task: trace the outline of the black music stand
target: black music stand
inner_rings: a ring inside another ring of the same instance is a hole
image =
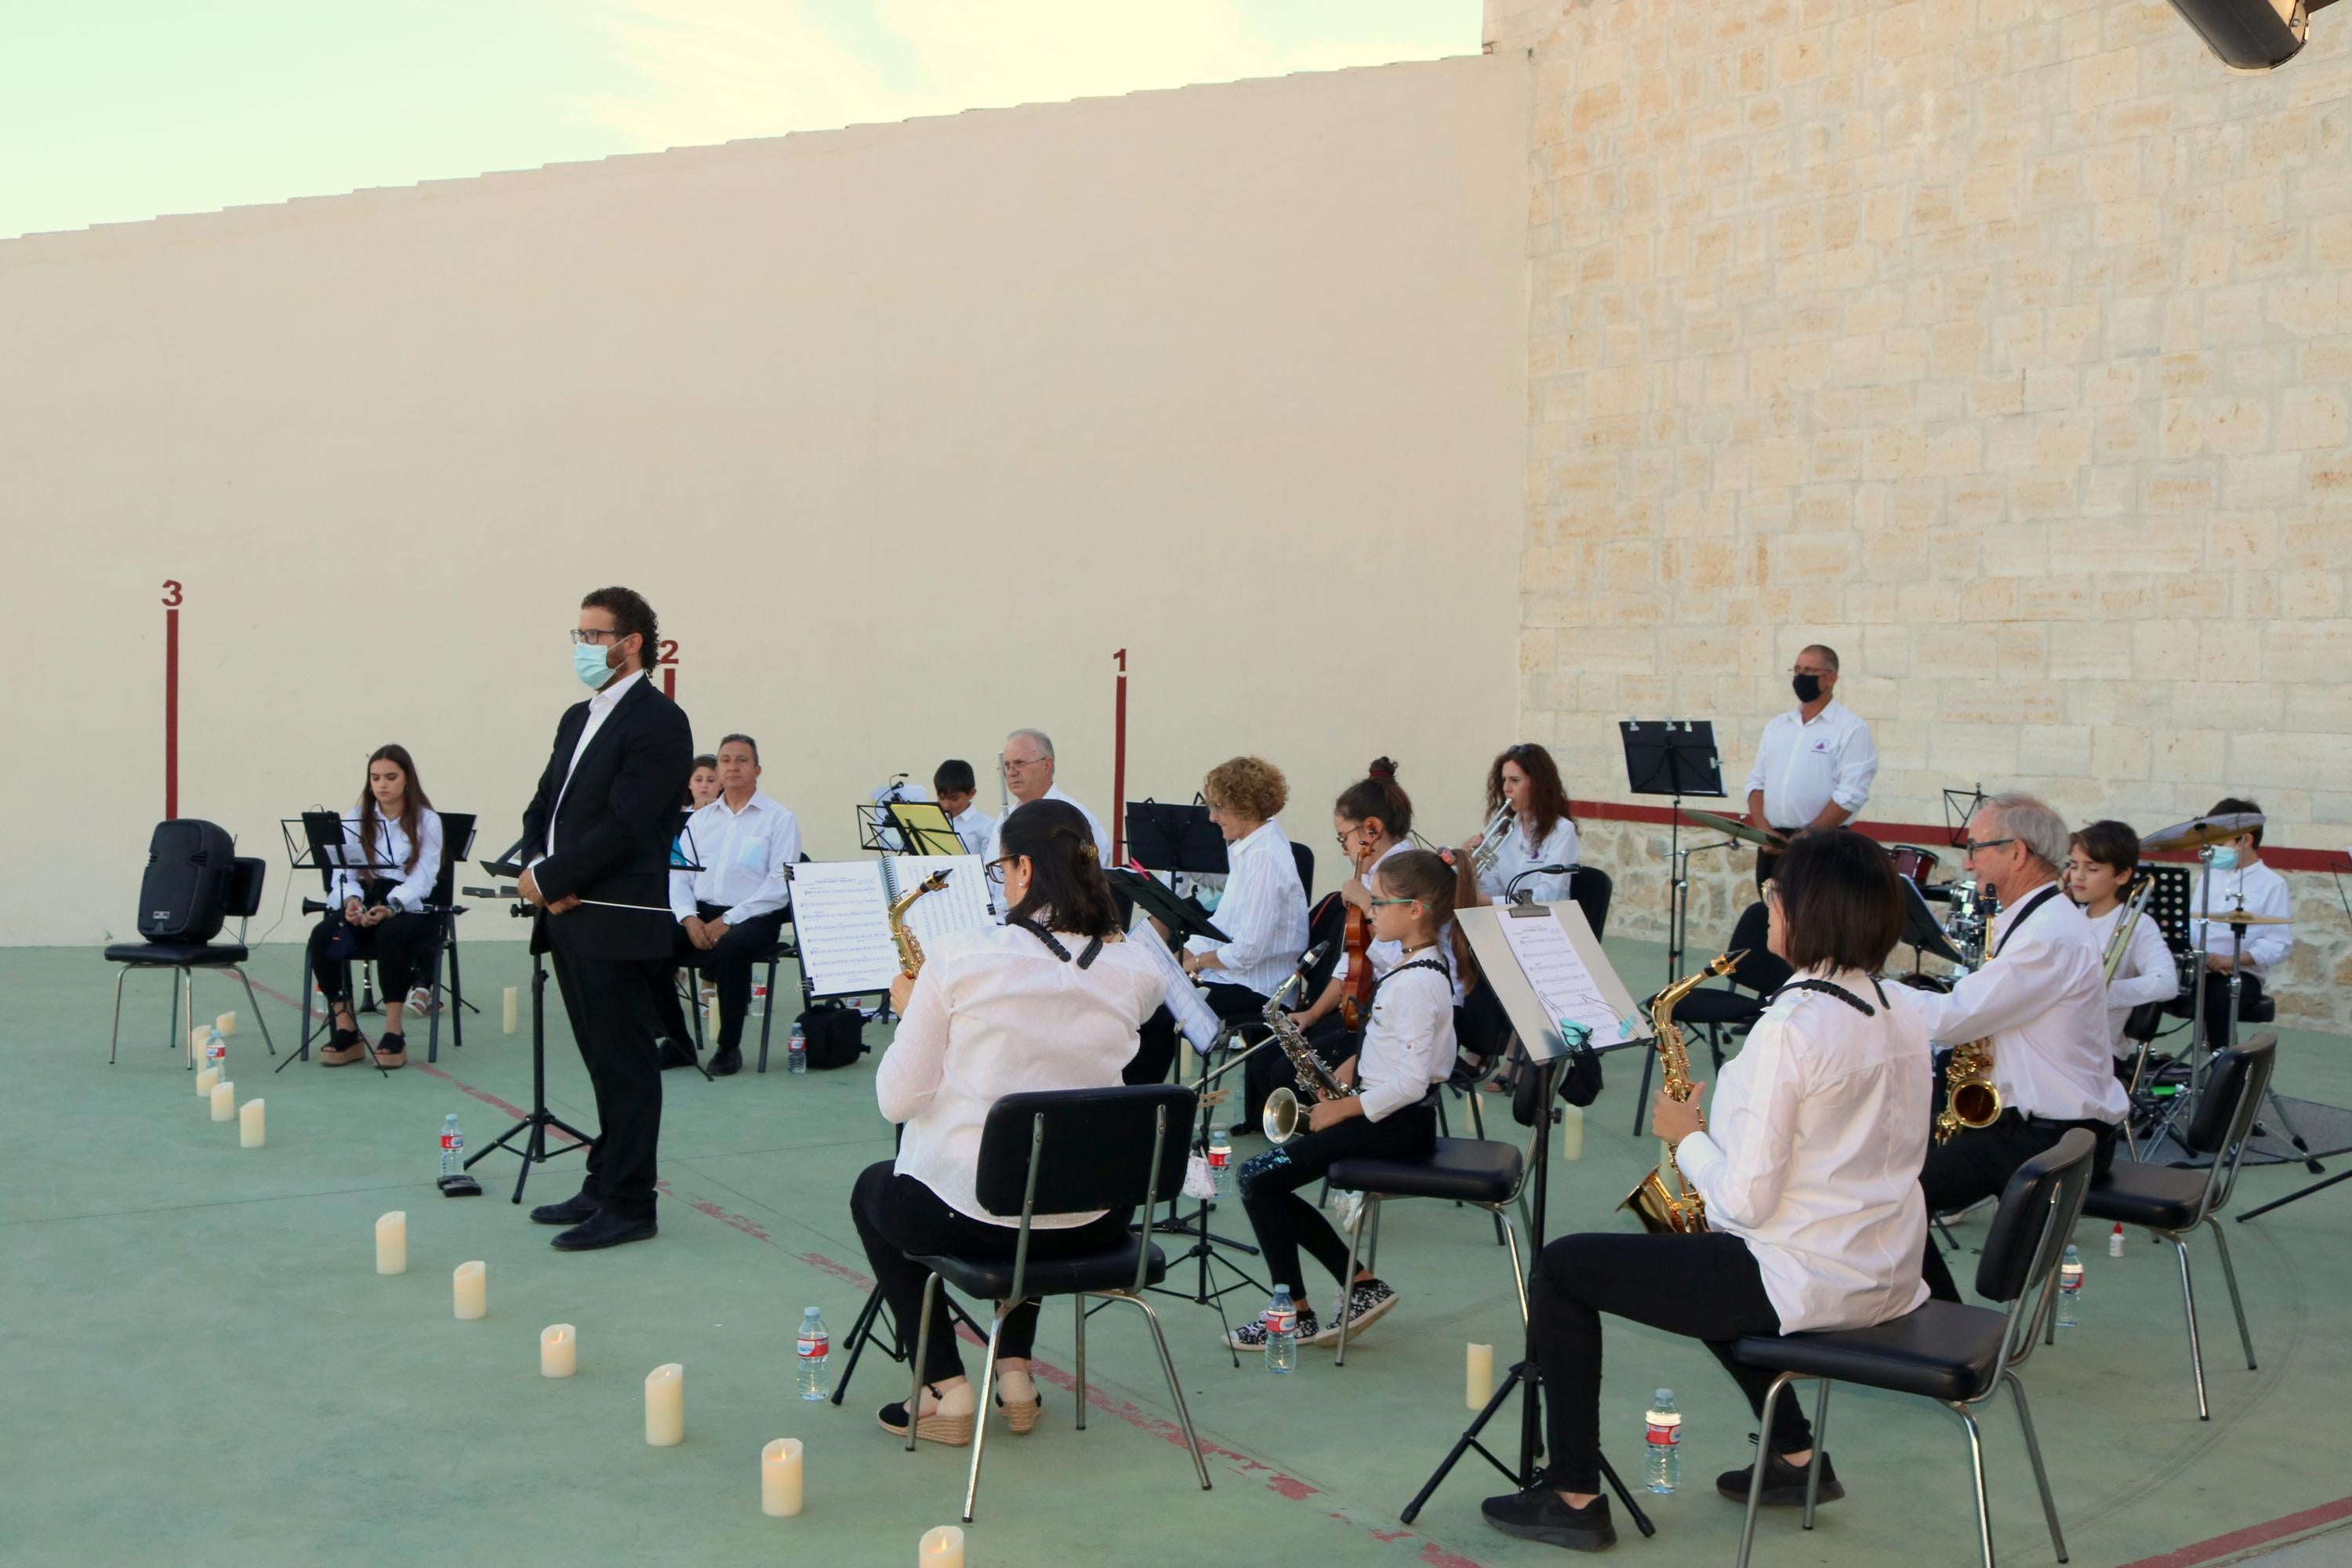
[[[281,834],[293,869],[317,871],[321,877],[322,893],[331,893],[336,870],[352,870],[366,878],[401,868],[390,863],[379,865],[338,812],[308,810],[293,819],[280,819]],[[313,973],[306,941],[297,1005],[302,1015],[298,1050],[278,1062],[276,1072],[296,1060],[308,1060],[315,1034],[310,1010]],[[361,960],[365,996],[352,1002],[354,1016],[380,1011],[373,991],[373,965]],[[335,906],[324,898],[318,901],[303,900],[304,913],[320,913]],[[382,1078],[389,1073],[376,1058],[375,1046],[361,1036],[371,1064],[376,1066]],[[327,1027],[331,1031],[332,1007],[327,1009]],[[294,833],[299,824],[302,836],[299,845]],[[355,845],[359,859],[351,864]]]
[[[1631,792],[1637,795],[1671,795],[1670,847],[1669,984],[1680,977],[1680,965],[1685,946],[1688,901],[1687,861],[1679,846],[1680,804],[1685,795],[1722,799],[1726,795],[1711,721],[1621,721],[1621,731]]]
[[[941,807],[934,802],[895,802],[885,808],[907,847],[901,852],[922,857],[961,857],[970,853]]]
[[[1126,804],[1126,844],[1128,856],[1150,869],[1194,875],[1226,875],[1230,869],[1225,844],[1204,805],[1160,803],[1149,799]]]
[[[1967,790],[1945,789],[1941,792],[1949,847],[1958,847],[1966,844],[1968,824],[1987,798],[1979,784]]]
[[[1915,949],[1914,974],[1920,973],[1920,960],[1925,956],[1934,956],[1958,966],[1966,963],[1961,953],[1953,946],[1927,903],[1923,889],[1908,876],[1897,878],[1905,894],[1905,925],[1899,942]]]
[[[533,1080],[532,1107],[522,1119],[464,1161],[467,1171],[497,1148],[520,1155],[520,1163],[511,1202],[520,1205],[530,1166],[570,1150],[548,1150],[546,1132],[551,1127],[574,1140],[573,1146],[584,1152],[593,1140],[549,1111],[546,1102],[544,1031],[547,964],[540,943],[533,942],[531,990]],[[525,868],[517,857],[523,845],[520,840],[496,859],[478,862],[486,872],[498,879],[520,878]],[[489,899],[512,898],[516,892],[511,887],[465,888],[466,896]],[[537,918],[538,909],[527,902],[515,902],[509,909],[511,918]],[[520,1134],[526,1139],[521,1148],[512,1147],[511,1141]]]

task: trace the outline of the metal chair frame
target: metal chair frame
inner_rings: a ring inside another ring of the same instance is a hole
[[[165,969],[179,971],[180,986],[173,993],[167,1013],[167,1049],[178,1041],[187,1055],[187,1070],[194,1071],[196,1066],[194,1044],[190,1037],[194,1031],[193,973],[198,968],[219,970],[235,975],[246,990],[254,1019],[261,1030],[269,1056],[276,1057],[274,1044],[250,981],[241,964],[196,963],[122,959],[114,961],[119,966],[109,1058],[110,1066],[117,1061],[123,985],[133,970]],[[250,911],[239,911],[236,947],[246,948]],[[260,884],[257,880],[255,889],[257,904]],[[185,1028],[181,1027],[181,1017],[186,1017]]]

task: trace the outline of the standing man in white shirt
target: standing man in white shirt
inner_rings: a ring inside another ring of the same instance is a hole
[[[1990,957],[1946,994],[1904,988],[1897,993],[1924,1021],[1933,1041],[1954,1047],[1989,1037],[1992,1077],[2004,1110],[1991,1126],[1962,1130],[1929,1149],[1919,1181],[1929,1217],[2002,1193],[2016,1168],[2080,1126],[2096,1136],[2095,1171],[2105,1171],[2128,1100],[2112,1068],[2102,950],[2086,916],[2063,892],[2059,877],[2071,840],[2063,818],[2034,795],[2006,792],[1986,800],[1969,820],[1963,864],[2000,901],[1990,933]],[[1931,1235],[1926,1246],[1922,1271],[1935,1298],[1957,1303],[1959,1293]]]
[[[1801,648],[1793,665],[1791,685],[1800,706],[1772,718],[1764,728],[1747,784],[1748,821],[1787,836],[1807,829],[1841,826],[1859,814],[1879,767],[1875,746],[1865,721],[1834,700],[1840,661],[1834,649],[1817,644]],[[1759,849],[1756,867],[1759,886],[1769,878],[1777,853]]]
[[[2191,893],[2191,937],[2207,951],[2203,999],[2208,1043],[2216,1049],[2233,1042],[2235,1022],[2229,1006],[2230,977],[2234,966],[2240,982],[2239,1013],[2242,1017],[2262,997],[2270,972],[2286,960],[2294,942],[2292,924],[2245,925],[2242,942],[2223,914],[2242,908],[2248,915],[2291,916],[2293,897],[2284,878],[2260,859],[2263,829],[2259,825],[2214,849],[2207,869],[2200,871]],[[2249,798],[2225,797],[2207,816],[2246,814],[2261,816],[2261,807]],[[2215,917],[2209,925],[2193,917],[2209,912]],[[2206,885],[2211,882],[2210,912]]]
[[[668,900],[677,923],[673,950],[677,963],[694,966],[709,976],[717,991],[720,1023],[710,1074],[730,1076],[741,1068],[740,1043],[748,1013],[754,960],[778,939],[789,898],[789,869],[799,859],[801,840],[794,814],[757,788],[761,770],[755,740],[737,732],[724,738],[717,752],[721,794],[716,800],[696,811],[687,823],[687,847],[701,871],[671,870]],[[682,1047],[689,1037],[681,1034],[672,1044]]]
[[[1095,814],[1061,790],[1055,781],[1055,762],[1053,742],[1041,730],[1021,729],[1008,734],[1000,758],[1008,791],[1016,807],[1043,798],[1068,803],[1083,816],[1090,830],[1103,867],[1111,867],[1112,840]],[[1001,858],[1002,821],[992,824],[986,856],[992,861]]]

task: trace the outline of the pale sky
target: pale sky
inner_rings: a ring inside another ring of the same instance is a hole
[[[0,0],[0,237],[650,150],[992,107],[1478,52],[1481,0]]]

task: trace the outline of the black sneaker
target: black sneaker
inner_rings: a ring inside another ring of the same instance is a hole
[[[1265,1320],[1263,1316],[1233,1329],[1223,1341],[1229,1348],[1238,1351],[1264,1351],[1268,1337]],[[1312,1342],[1320,1331],[1315,1312],[1302,1306],[1297,1311],[1296,1332],[1297,1342]]]
[[[727,1048],[719,1051],[713,1056],[708,1068],[712,1077],[730,1076],[741,1071],[743,1060],[740,1048]]]
[[[1397,1304],[1398,1297],[1391,1288],[1377,1279],[1360,1282],[1351,1289],[1345,1309],[1347,1336],[1351,1342]],[[1337,1345],[1340,1337],[1340,1323],[1336,1321],[1333,1324],[1318,1329],[1311,1334],[1302,1333],[1302,1339],[1307,1343]]]
[[[1801,1507],[1804,1506],[1808,1471],[1776,1454],[1769,1456],[1760,1499],[1761,1507]],[[1719,1496],[1745,1506],[1749,1493],[1752,1466],[1720,1473],[1716,1483]],[[1820,1485],[1816,1501],[1823,1504],[1842,1499],[1845,1493],[1837,1480],[1831,1457],[1822,1456]]]
[[[1616,1542],[1608,1498],[1603,1494],[1583,1508],[1571,1508],[1540,1476],[1536,1485],[1517,1493],[1485,1499],[1480,1509],[1488,1524],[1507,1535],[1575,1551],[1599,1552]]]

